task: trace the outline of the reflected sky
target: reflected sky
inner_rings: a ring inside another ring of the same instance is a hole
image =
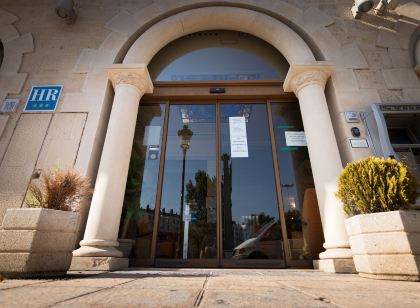
[[[165,109],[164,103],[159,105],[141,105],[139,108],[139,112],[133,144],[133,151],[131,159],[131,166],[133,166],[133,161],[138,159],[140,166],[144,165],[142,178],[137,180],[141,181],[140,190],[140,208],[146,208],[148,204],[151,209],[155,207],[157,184],[159,165],[161,152],[160,148],[162,137],[162,129],[159,129],[159,132],[155,138],[147,140],[148,138],[145,134],[145,129],[148,127],[156,127],[163,128]],[[155,146],[155,149],[158,149],[157,156],[152,159],[149,156],[151,146]]]
[[[180,213],[181,182],[182,178],[182,167],[183,153],[180,144],[180,138],[177,132],[186,124],[193,133],[189,148],[186,153],[185,174],[185,186],[190,181],[195,185],[195,176],[198,170],[205,171],[210,178],[216,177],[216,164],[215,160],[216,154],[216,109],[215,105],[172,105],[170,108],[168,132],[166,150],[161,208],[167,211],[173,209],[175,213]]]
[[[156,81],[183,81],[206,80],[269,80],[280,79],[279,73],[270,65],[254,54],[237,48],[223,47],[212,47],[192,51],[181,56],[173,61],[162,70],[156,78]]]
[[[237,223],[241,223],[245,217],[252,214],[256,215],[264,213],[273,217],[277,220],[279,216],[277,201],[271,145],[268,126],[267,112],[265,104],[238,104],[234,105],[221,105],[220,109],[221,115],[221,153],[231,155],[230,132],[228,118],[242,115],[245,106],[248,119],[246,123],[246,129],[248,144],[248,158],[236,157],[231,157],[229,162],[232,169],[232,192],[231,196],[232,204],[232,220]],[[223,165],[222,168],[222,176],[223,174]]]

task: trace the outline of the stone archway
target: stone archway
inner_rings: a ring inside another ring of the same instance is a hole
[[[203,7],[178,13],[158,22],[146,30],[134,43],[128,51],[122,64],[116,64],[107,68],[108,76],[112,83],[115,91],[112,109],[96,182],[95,189],[84,238],[80,243],[81,247],[72,254],[83,264],[89,264],[89,258],[109,258],[105,263],[109,268],[123,266],[124,262],[119,264],[122,254],[116,249],[119,223],[130,156],[139,101],[143,94],[153,92],[153,85],[147,70],[147,64],[158,51],[172,41],[187,34],[207,30],[220,29],[247,32],[266,41],[281,52],[290,64],[290,68],[284,84],[285,91],[294,93],[298,97],[307,138],[308,147],[320,209],[325,239],[324,247],[326,251],[319,256],[331,271],[340,271],[337,265],[351,266],[352,260],[344,225],[345,216],[335,195],[337,178],[342,168],[341,162],[324,92],[326,83],[335,68],[329,63],[316,60],[311,50],[302,38],[288,26],[276,19],[262,13],[247,9],[235,7]]]

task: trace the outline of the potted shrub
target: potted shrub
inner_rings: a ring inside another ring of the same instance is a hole
[[[339,187],[337,195],[342,201],[345,212],[352,217],[346,219],[345,223],[356,269],[360,276],[379,279],[406,280],[420,281],[420,211],[408,211],[411,205],[415,203],[417,196],[417,188],[418,184],[416,179],[405,165],[391,158],[386,159],[382,158],[372,157],[367,159],[349,164],[343,171],[339,179]]]
[[[27,208],[7,209],[0,232],[0,272],[7,277],[48,277],[64,275],[70,266],[72,254],[75,244],[79,218],[77,211],[80,203],[91,195],[90,182],[73,169],[62,170],[56,168],[42,174],[39,184],[30,183],[25,201]]]

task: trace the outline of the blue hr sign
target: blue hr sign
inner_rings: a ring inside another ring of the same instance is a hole
[[[56,110],[57,104],[60,98],[63,86],[61,85],[52,85],[50,86],[33,86],[28,97],[28,99],[24,109],[24,111],[29,112],[52,112]]]

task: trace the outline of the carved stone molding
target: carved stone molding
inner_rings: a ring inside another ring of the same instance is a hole
[[[147,88],[147,80],[142,76],[138,74],[133,73],[129,73],[122,72],[114,74],[111,78],[111,81],[115,91],[119,86],[124,85],[130,85],[135,87],[143,94],[146,92]]]
[[[304,87],[311,84],[318,84],[322,86],[325,90],[325,85],[329,76],[324,72],[322,71],[317,71],[314,70],[310,71],[306,71],[294,77],[291,81],[291,86],[293,90],[294,93],[296,94]]]
[[[317,62],[313,64],[304,65],[292,65],[289,70],[284,83],[284,90],[287,92],[294,92],[296,96],[301,89],[309,85],[314,84],[319,84],[324,90],[327,81],[330,76],[334,70],[333,66],[329,64],[321,62]]]
[[[142,95],[146,93],[153,93],[153,84],[149,75],[147,68],[144,64],[136,64],[132,65],[120,64],[115,64],[106,68],[109,80],[110,80],[115,90],[119,87],[123,85],[129,85],[135,87]]]

